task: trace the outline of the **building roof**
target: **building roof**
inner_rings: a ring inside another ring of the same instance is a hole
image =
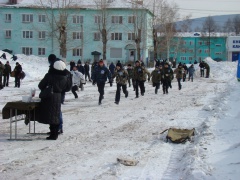
[[[69,4],[70,7],[90,8],[97,8],[97,3],[99,6],[101,2],[106,2],[103,4],[106,4],[106,8],[133,8],[133,7],[150,9],[148,8],[147,8],[152,0],[144,0],[146,1],[140,0],[41,0],[44,6],[54,8],[58,8],[65,7]],[[18,3],[14,5],[10,5],[12,6],[23,7],[33,7],[42,6],[40,2],[40,0],[23,0]]]

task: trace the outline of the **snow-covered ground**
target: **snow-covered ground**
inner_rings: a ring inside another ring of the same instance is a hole
[[[210,78],[199,78],[199,68],[195,64],[196,72],[194,82],[187,81],[182,83],[182,91],[178,90],[176,79],[174,79],[168,95],[163,95],[161,90],[157,96],[150,83],[146,83],[146,94],[136,99],[132,87],[128,88],[129,92],[129,98],[122,97],[119,105],[114,104],[116,85],[110,87],[108,83],[105,88],[105,98],[102,105],[98,106],[98,96],[97,87],[88,82],[85,86],[85,90],[78,92],[79,98],[75,100],[72,92],[67,93],[65,103],[62,108],[64,122],[63,126],[64,133],[55,141],[45,141],[46,135],[27,135],[28,129],[23,120],[18,122],[18,138],[32,141],[9,141],[10,124],[8,119],[0,119],[0,180],[24,179],[28,180],[37,179],[41,180],[52,179],[72,180],[87,179],[102,179],[106,180],[119,179],[129,180],[136,179],[162,180],[179,179],[187,180],[200,179],[226,179],[237,180],[240,176],[240,119],[239,100],[240,84],[236,79],[237,62],[214,62],[208,57],[207,61],[211,68]],[[39,95],[38,84],[48,69],[47,59],[31,56],[18,55],[18,60],[27,74],[20,88],[14,88],[14,79],[10,77],[10,86],[0,90],[0,114],[6,102],[22,100],[22,96],[29,95],[31,88],[37,88],[35,100]],[[170,127],[196,129],[193,141],[180,144],[167,143],[165,138],[167,132],[161,135],[160,132]],[[117,162],[116,158],[125,158],[140,161],[136,166],[125,166]],[[49,131],[48,125],[36,123],[36,131],[44,133]],[[14,68],[16,63],[10,60],[10,65]],[[7,53],[8,60],[12,57]],[[5,64],[6,60],[0,59]]]

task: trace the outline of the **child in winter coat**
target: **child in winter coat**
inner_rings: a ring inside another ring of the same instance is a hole
[[[188,81],[190,81],[190,78],[193,83],[193,77],[195,70],[193,63],[189,68],[188,70],[189,74],[189,78]]]
[[[72,92],[76,99],[77,97],[78,99],[78,96],[76,92],[76,90],[77,92],[80,85],[80,81],[83,80],[84,80],[83,74],[80,72],[78,70],[77,66],[74,66],[72,72],[71,70],[72,78]]]
[[[157,94],[158,90],[160,87],[160,83],[162,74],[161,73],[158,66],[156,64],[155,68],[156,69],[152,71],[151,75],[152,79],[153,87],[155,87],[155,94]]]

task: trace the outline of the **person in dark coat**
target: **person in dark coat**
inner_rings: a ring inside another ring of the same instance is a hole
[[[13,55],[10,59],[12,59],[12,61],[16,61],[17,60],[17,56]]]
[[[6,54],[4,52],[0,57],[1,58],[5,59],[6,61]]]
[[[16,64],[16,65],[14,69],[15,83],[15,87],[21,88],[20,87],[20,81],[21,77],[22,67],[17,61]]]
[[[78,64],[82,64],[80,58],[77,63]]]
[[[72,59],[70,62],[70,71],[72,71],[74,66],[75,66],[75,63]]]
[[[88,61],[87,63],[86,61],[84,66],[85,74],[85,81],[87,81],[87,77],[89,81],[92,82],[91,78],[90,77],[90,71],[89,73],[90,69]]]
[[[204,68],[205,70],[204,62],[202,60],[199,64],[200,70],[200,77],[204,77]]]
[[[97,83],[99,95],[99,105],[103,104],[102,103],[102,99],[104,99],[104,90],[106,80],[107,82],[107,77],[110,83],[110,87],[112,83],[111,74],[109,70],[104,64],[103,60],[100,60],[97,67],[94,70],[92,74],[93,85],[95,85]]]
[[[169,69],[169,64],[167,63],[165,63],[164,67],[163,65],[162,76],[162,81],[163,87],[162,85],[163,89],[163,94],[168,94],[168,90],[169,86],[171,89],[171,82],[173,78],[173,71],[170,67]]]
[[[77,70],[83,74],[84,75],[85,74],[85,70],[81,63],[78,63],[77,66]]]
[[[2,79],[5,68],[5,67],[0,60],[0,89],[2,89],[4,87],[2,83]]]
[[[39,122],[42,123],[46,124],[50,124],[50,136],[45,139],[50,140],[56,140],[58,137],[58,133],[61,115],[61,92],[66,88],[67,80],[66,71],[64,71],[66,67],[65,63],[62,61],[56,61],[56,56],[52,54],[49,57],[50,62],[54,62],[54,64],[50,64],[50,67],[48,72],[40,82],[38,86],[41,91],[45,89],[49,84],[52,85],[53,89],[53,94],[50,98],[42,99],[41,98],[40,111],[40,115]]]
[[[115,66],[112,61],[110,65],[109,64],[109,69],[112,75],[113,75],[116,67]]]
[[[8,88],[9,82],[9,77],[11,73],[11,65],[10,67],[9,62],[8,60],[4,66],[5,66],[3,73],[3,78],[4,76],[3,83],[3,87],[7,86]]]
[[[188,70],[189,74],[188,82],[189,80],[190,82],[190,78],[193,83],[193,77],[195,70],[193,63],[189,68]]]

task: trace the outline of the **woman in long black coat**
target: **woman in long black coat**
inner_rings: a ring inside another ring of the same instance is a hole
[[[58,137],[58,132],[59,124],[60,124],[59,120],[61,109],[61,92],[66,88],[67,80],[66,71],[63,71],[66,67],[65,63],[61,61],[56,61],[52,66],[51,64],[48,72],[40,82],[38,86],[40,90],[41,90],[45,89],[48,85],[52,85],[53,87],[53,94],[50,98],[42,99],[41,98],[40,111],[40,115],[39,122],[42,123],[46,124],[50,124],[50,136],[46,138],[49,140],[56,140]]]

